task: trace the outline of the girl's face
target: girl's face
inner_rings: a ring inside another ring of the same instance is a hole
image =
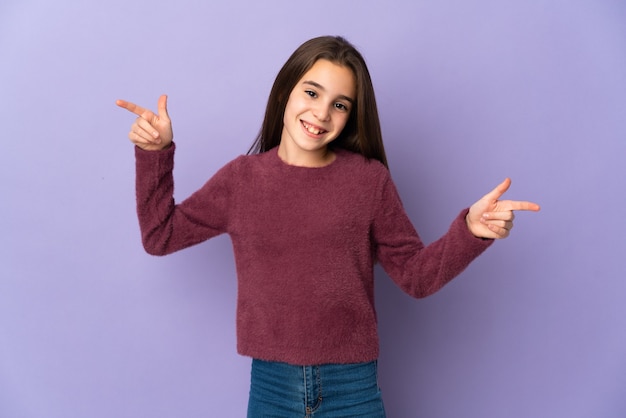
[[[327,164],[333,161],[335,156],[328,152],[327,145],[339,136],[347,122],[356,99],[356,84],[354,74],[349,68],[335,64],[327,60],[319,59],[298,82],[290,94],[286,106],[283,120],[284,124],[278,153],[282,160],[291,165],[310,166],[319,166]]]

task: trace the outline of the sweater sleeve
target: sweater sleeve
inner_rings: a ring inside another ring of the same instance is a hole
[[[391,177],[387,175],[383,182],[380,198],[374,220],[372,230],[377,259],[386,272],[403,291],[416,298],[426,297],[436,292],[460,273],[477,257],[492,244],[493,240],[481,239],[472,235],[464,221],[469,209],[464,209],[453,221],[448,231],[437,241],[425,246],[408,218]]]
[[[137,211],[143,245],[147,253],[154,255],[165,255],[199,243],[227,231],[227,227],[231,190],[228,179],[231,165],[227,165],[219,171],[201,188],[180,204],[176,204],[173,197],[174,187],[173,172],[175,143],[169,149],[158,151],[147,151],[135,147],[136,169],[136,187]]]

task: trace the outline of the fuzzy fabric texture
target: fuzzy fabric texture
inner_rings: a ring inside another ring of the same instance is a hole
[[[168,149],[154,152],[136,148],[136,169],[137,209],[144,247],[149,254],[164,255],[194,245],[222,233],[230,234],[234,250],[238,280],[237,321],[237,346],[240,354],[259,359],[301,365],[366,362],[378,358],[379,349],[374,296],[373,267],[377,261],[402,290],[415,297],[425,297],[437,291],[456,276],[491,244],[491,240],[478,239],[469,232],[465,222],[466,209],[460,213],[444,236],[427,246],[423,244],[405,212],[388,170],[381,164],[345,150],[336,150],[337,157],[333,163],[319,169],[286,165],[278,156],[276,148],[262,154],[238,157],[218,171],[203,187],[178,205],[173,200],[173,172],[175,145]]]

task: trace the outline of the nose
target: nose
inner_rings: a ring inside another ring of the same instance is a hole
[[[323,103],[319,103],[313,110],[313,115],[319,120],[323,122],[325,122],[329,120],[330,119],[330,115],[329,106]]]

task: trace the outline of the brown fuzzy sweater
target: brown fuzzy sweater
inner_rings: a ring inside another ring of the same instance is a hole
[[[173,200],[174,181],[172,175],[175,145],[166,150],[151,152],[136,148],[137,190],[138,213],[144,247],[149,254],[164,255],[201,242],[219,234],[228,233],[233,243],[238,279],[237,328],[238,350],[240,354],[264,360],[280,361],[300,365],[365,362],[377,359],[379,351],[374,295],[373,270],[375,262],[379,262],[391,278],[406,292],[415,297],[425,297],[437,291],[457,275],[493,241],[475,238],[469,231],[464,220],[467,210],[462,211],[443,237],[427,246],[423,244],[407,216],[388,171],[382,164],[340,149],[334,162],[322,168],[309,168],[286,165],[278,156],[276,148],[262,154],[238,157],[218,171],[203,187],[178,205]]]

